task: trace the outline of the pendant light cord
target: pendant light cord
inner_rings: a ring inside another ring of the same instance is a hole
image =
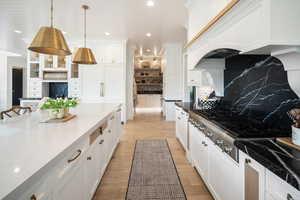
[[[86,10],[88,9],[84,8],[84,47],[86,47]]]
[[[53,0],[51,0],[51,27],[53,27],[53,9],[54,11],[53,4]]]

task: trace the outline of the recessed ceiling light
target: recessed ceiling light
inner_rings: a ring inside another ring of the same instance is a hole
[[[23,32],[19,30],[14,30],[15,33],[20,34]]]
[[[151,33],[147,33],[146,35],[147,37],[151,37]]]
[[[108,36],[111,34],[109,32],[105,32],[105,35]]]
[[[153,0],[148,0],[146,4],[148,7],[153,7],[154,5],[155,4]]]

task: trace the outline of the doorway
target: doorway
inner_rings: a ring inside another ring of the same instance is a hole
[[[20,98],[24,97],[23,96],[23,69],[13,69],[12,72],[12,105],[15,106],[16,106],[20,105]]]
[[[135,86],[135,108],[136,112],[162,112],[162,103],[161,103],[163,88],[163,75],[161,65],[161,57],[157,56],[149,56],[151,55],[145,56],[145,55],[141,57],[136,55],[135,62],[134,74]]]

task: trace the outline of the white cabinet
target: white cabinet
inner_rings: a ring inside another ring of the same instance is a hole
[[[188,70],[187,75],[187,82],[188,86],[201,86],[201,74],[200,70]]]
[[[239,200],[243,199],[243,171],[240,167],[238,163],[237,163],[230,157],[221,150],[218,146],[214,145],[210,145],[209,148],[209,178],[208,176],[209,182],[209,186],[213,195],[216,200]]]
[[[125,52],[124,49],[126,49],[126,43],[125,41],[121,41],[119,42],[100,42],[96,44],[90,44],[95,47],[93,49],[96,53],[95,52],[96,59],[98,62],[99,63],[124,63]]]
[[[106,117],[105,121],[91,133],[82,137],[60,154],[40,172],[24,184],[20,186],[17,190],[8,195],[4,200],[87,200],[92,199],[93,196],[116,147],[122,134],[121,117],[121,111],[120,109]]]
[[[245,200],[257,199],[258,200],[264,200],[265,198],[265,178],[266,172],[265,167],[261,165],[253,159],[241,151],[239,152],[240,158],[240,163],[243,170],[244,186],[244,192]]]
[[[81,93],[80,79],[76,78],[72,79],[70,79],[68,86],[68,96],[71,98],[79,98]]]
[[[266,170],[266,200],[296,200],[300,199],[300,192],[290,185],[284,181],[276,175],[270,171],[268,170]]]
[[[86,199],[90,199],[92,198],[97,187],[99,182],[99,179],[101,175],[101,164],[103,163],[101,159],[101,152],[99,151],[102,151],[101,145],[102,138],[98,136],[98,139],[94,141],[92,145],[90,146],[89,150],[85,156],[84,161],[85,162],[84,166],[85,172],[84,170],[85,176],[85,185],[87,193],[87,195]]]
[[[31,78],[28,82],[28,87],[27,91],[28,93],[28,97],[37,98],[41,98],[42,96],[42,81],[40,79],[36,78],[32,79]]]
[[[164,62],[162,60],[163,66],[162,68],[163,72],[163,88],[164,98],[170,100],[178,100],[183,99],[184,95],[184,70],[182,66],[182,45],[180,44],[164,44],[163,47],[165,49],[165,53],[163,57]]]
[[[208,183],[208,168],[209,154],[208,147],[211,143],[205,136],[203,133],[190,123],[189,124],[190,144],[190,154],[192,162],[194,166],[197,170],[205,182]]]
[[[188,115],[189,117],[188,113],[187,113],[180,108],[179,108],[176,106],[175,105],[176,109],[176,135],[179,140],[186,151],[188,150]]]
[[[122,64],[115,64],[111,65],[104,65],[104,70],[105,75],[104,80],[104,96],[106,101],[117,101],[121,102],[125,91],[123,90],[124,82],[124,76]]]
[[[64,178],[56,185],[53,194],[53,200],[58,199],[67,199],[78,200],[82,200],[86,198],[86,193],[85,188],[82,184],[84,179],[84,170],[82,160],[76,164],[79,166],[76,166],[68,172]]]
[[[104,71],[103,67],[99,66],[81,66],[80,69],[80,73],[81,79],[80,77],[81,85],[80,84],[81,91],[81,95],[82,101],[89,102],[102,102],[104,99]]]

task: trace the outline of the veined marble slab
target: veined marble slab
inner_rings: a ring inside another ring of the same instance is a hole
[[[47,113],[39,112],[34,112],[28,115],[21,116],[10,120],[0,122],[0,195],[0,199],[2,199],[48,164],[60,154],[83,136],[88,134],[101,124],[103,120],[120,107],[120,104],[105,103],[93,104],[84,104],[83,102],[69,112],[78,116],[72,120],[65,123],[58,123],[54,124],[48,123],[39,123]]]

